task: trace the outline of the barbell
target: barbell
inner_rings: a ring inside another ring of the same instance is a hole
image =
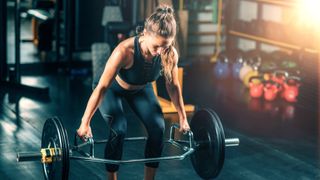
[[[114,160],[95,157],[94,150],[94,145],[108,142],[108,139],[96,140],[90,138],[86,141],[79,144],[77,140],[78,135],[75,135],[74,145],[70,147],[67,133],[60,119],[56,117],[49,118],[45,122],[42,133],[41,147],[40,152],[17,152],[17,162],[30,161],[37,161],[41,160],[45,179],[68,179],[69,169],[69,160],[80,160],[98,163],[120,164],[157,162],[167,160],[182,160],[189,156],[191,160],[193,168],[200,177],[204,179],[214,178],[218,176],[223,166],[225,157],[225,147],[232,146],[239,146],[239,138],[225,139],[224,129],[218,116],[212,109],[201,109],[194,113],[190,123],[191,130],[186,133],[187,138],[176,139],[175,134],[175,129],[179,129],[179,125],[175,124],[171,125],[169,138],[166,142],[173,146],[177,147],[182,150],[182,153],[178,155],[166,156],[154,158],[119,160]],[[147,140],[147,137],[130,137],[125,139],[125,141]],[[85,152],[82,148],[86,146],[90,146],[89,152]],[[76,152],[81,155],[75,155]]]

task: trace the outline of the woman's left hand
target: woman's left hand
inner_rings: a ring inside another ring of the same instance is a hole
[[[180,122],[180,127],[179,131],[185,133],[187,133],[190,129],[189,124],[187,120],[188,119],[182,119],[178,122]]]

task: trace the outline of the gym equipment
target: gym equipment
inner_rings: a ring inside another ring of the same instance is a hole
[[[216,66],[215,64],[214,71],[215,77],[217,77],[217,79],[223,79],[227,78],[230,73],[229,66],[229,59],[225,56],[220,56],[217,61]]]
[[[0,69],[0,82],[4,81],[7,79],[8,75],[8,71],[7,54],[7,48],[8,50],[7,43],[7,5],[7,1],[1,1],[0,4],[0,22],[1,26],[0,31]]]
[[[277,96],[277,95],[280,90],[280,84],[274,81],[270,81],[272,80],[268,81],[265,81],[264,86],[264,96],[265,100],[269,101],[273,101]]]
[[[236,60],[232,65],[232,75],[234,79],[238,79],[239,77],[240,69],[242,68],[244,61],[242,56],[240,56],[236,58]]]
[[[218,176],[223,166],[225,156],[225,147],[232,146],[239,146],[239,138],[225,139],[224,129],[218,116],[213,110],[207,109],[201,109],[195,113],[190,122],[191,131],[189,131],[185,134],[189,140],[175,139],[175,129],[179,129],[179,125],[175,124],[171,125],[169,140],[165,142],[182,149],[183,154],[163,157],[140,159],[118,160],[105,159],[101,158],[96,158],[94,154],[94,145],[97,144],[105,143],[109,140],[95,140],[91,138],[80,144],[77,143],[77,133],[75,136],[75,145],[69,148],[68,138],[67,133],[60,119],[56,117],[46,120],[43,130],[42,135],[41,149],[40,152],[21,153],[17,153],[17,162],[28,161],[36,161],[41,159],[44,173],[46,179],[68,179],[69,167],[69,160],[79,160],[91,162],[102,163],[119,164],[157,162],[167,160],[182,160],[190,155],[192,164],[195,170],[200,177],[206,179]],[[124,139],[127,141],[146,140],[146,137],[133,137]],[[81,148],[90,145],[90,152],[88,153],[83,151]],[[78,156],[74,155],[77,153],[81,154]]]
[[[94,84],[98,84],[100,77],[103,72],[104,68],[108,58],[109,58],[111,52],[110,47],[108,43],[93,43],[91,47],[92,66],[92,76],[93,82]]]
[[[281,63],[281,69],[284,70],[290,74],[290,76],[301,76],[301,70],[298,65],[297,60],[293,59],[288,59],[290,58],[283,60]]]
[[[254,66],[252,69],[252,71],[247,72],[244,77],[243,80],[244,85],[247,87],[249,87],[249,81],[251,77],[258,76],[259,74],[258,67]]]
[[[41,158],[45,179],[67,179],[69,170],[69,142],[68,138],[67,133],[61,122],[58,118],[54,117],[47,120],[44,125],[42,133],[41,150],[42,158]]]
[[[282,96],[286,101],[291,102],[295,102],[298,100],[296,99],[299,94],[299,88],[301,85],[301,79],[299,77],[295,76],[288,76],[286,80],[283,85],[283,91]]]
[[[38,46],[39,41],[38,36],[40,31],[38,30],[39,26],[39,24],[46,21],[51,19],[52,20],[54,19],[54,15],[52,12],[52,8],[53,10],[55,6],[55,2],[51,1],[46,1],[40,0],[42,1],[37,0],[32,2],[32,7],[31,9],[21,10],[23,11],[27,11],[25,12],[27,16],[32,18],[31,23],[32,32],[33,36],[31,39],[23,39],[20,41],[25,42],[31,42]],[[52,36],[52,29],[49,29],[49,32],[43,32],[44,29],[43,28],[41,34],[47,33],[51,36]],[[47,43],[41,42],[43,46],[43,44],[48,45]],[[45,40],[47,40],[45,36],[41,38],[45,38]],[[50,37],[50,41],[52,38],[52,37]],[[47,23],[48,24],[44,26],[46,26],[49,24]],[[50,43],[52,43],[51,40]]]
[[[273,73],[271,72],[267,72],[263,73],[263,79],[267,81],[271,80],[273,76]]]
[[[255,50],[251,50],[253,51],[246,52],[246,61],[240,70],[239,75],[240,80],[244,82],[244,83],[248,88],[248,82],[251,76],[256,76],[259,74],[258,70],[261,65],[261,62],[262,60],[260,56],[260,53]],[[245,75],[249,74],[248,75],[248,76]]]
[[[258,52],[254,50],[252,51],[247,52],[247,56],[248,56],[247,60],[249,64],[253,67],[260,67],[262,62],[261,54],[260,53],[262,52]]]
[[[253,68],[247,63],[249,62],[244,62],[243,66],[242,67],[239,72],[239,78],[242,82],[244,78],[247,73],[253,70]]]
[[[262,96],[263,92],[264,85],[262,81],[262,77],[260,76],[254,76],[249,79],[249,88],[250,96],[254,98],[260,98]]]
[[[209,110],[200,111],[196,113],[190,123],[190,126],[193,132],[194,139],[197,143],[196,151],[191,154],[191,161],[194,168],[198,175],[204,179],[212,178],[217,177],[222,168],[224,162],[225,156],[225,143],[228,143],[225,140],[225,136],[223,128],[218,116],[213,110],[207,109]]]
[[[47,100],[49,96],[49,87],[35,87],[27,85],[21,83],[21,64],[20,60],[21,60],[20,54],[21,48],[20,49],[21,37],[21,33],[20,29],[21,21],[21,9],[19,0],[15,0],[14,3],[14,43],[15,44],[14,51],[15,52],[14,67],[9,69],[7,61],[7,54],[6,50],[7,44],[7,8],[6,1],[1,1],[0,6],[1,13],[0,14],[0,22],[3,26],[0,33],[0,44],[2,49],[1,54],[0,72],[2,76],[0,78],[0,86],[5,89],[12,91],[17,91],[22,92],[21,96],[26,96],[33,95],[33,97],[38,96],[45,97]],[[10,81],[6,80],[9,73],[11,76]]]
[[[38,50],[39,52],[46,51],[44,52],[51,51],[53,47],[54,46],[52,46],[54,38],[54,19],[49,19],[44,21],[40,23],[39,22],[38,29]]]
[[[271,80],[279,84],[279,90],[280,92],[283,91],[283,85],[289,75],[290,74],[286,71],[280,70],[276,70],[278,71],[274,71],[273,76],[272,74]]]
[[[279,70],[277,71],[276,71],[273,73],[272,80],[280,84],[281,86],[285,81],[288,76],[289,76],[288,72]]]

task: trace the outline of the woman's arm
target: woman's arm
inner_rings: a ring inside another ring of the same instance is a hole
[[[98,84],[94,90],[93,91],[88,101],[84,114],[82,118],[81,126],[86,125],[84,126],[89,126],[90,124],[91,119],[97,109],[103,98],[104,92],[108,89],[115,77],[118,71],[121,67],[125,66],[126,62],[126,51],[124,47],[118,46],[113,52],[107,62]]]
[[[187,118],[184,106],[184,102],[183,99],[180,85],[178,75],[178,55],[175,49],[174,50],[175,55],[174,58],[175,58],[174,62],[175,62],[172,72],[172,81],[170,82],[166,82],[166,88],[171,100],[173,103],[177,111],[179,116],[180,130],[181,131],[187,131],[190,129],[187,120]]]

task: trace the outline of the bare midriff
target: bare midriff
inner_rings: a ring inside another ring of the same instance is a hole
[[[127,90],[138,90],[143,88],[147,85],[143,84],[145,85],[133,85],[128,83],[121,79],[121,77],[117,75],[116,78],[115,78],[119,85],[123,88]]]

